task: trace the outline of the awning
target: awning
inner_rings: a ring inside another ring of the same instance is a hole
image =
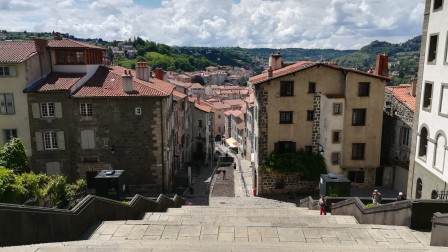
[[[238,143],[235,139],[231,137],[232,138],[229,138],[225,140],[228,146],[232,148],[237,147],[235,144],[235,143],[238,144]]]

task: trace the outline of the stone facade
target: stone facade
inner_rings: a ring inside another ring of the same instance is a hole
[[[276,194],[291,193],[298,194],[315,193],[318,188],[318,182],[314,181],[308,181],[301,178],[300,174],[290,173],[288,174],[284,173],[264,172],[261,179],[263,188],[262,190],[264,194]]]
[[[321,94],[317,92],[314,96],[314,104],[313,123],[312,136],[312,140],[313,152],[315,153],[319,153],[321,147],[319,146],[320,134],[320,118],[321,108],[320,110],[321,102]]]

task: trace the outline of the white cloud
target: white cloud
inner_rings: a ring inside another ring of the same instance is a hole
[[[421,33],[421,25],[423,20],[424,0],[312,0],[244,0],[238,1],[222,0],[163,0],[160,8],[150,9],[134,4],[132,0],[98,0],[94,1],[78,0],[35,0],[31,1],[15,0],[0,0],[0,29],[6,29],[10,31],[54,31],[67,32],[78,37],[90,38],[101,37],[107,40],[122,40],[138,36],[150,40],[171,45],[214,46],[264,47],[283,48],[290,47],[356,49],[377,39],[393,42],[402,42]]]

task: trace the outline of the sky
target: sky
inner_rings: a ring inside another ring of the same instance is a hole
[[[424,0],[94,0],[0,0],[0,30],[14,31],[45,32],[57,31],[70,34],[80,38],[101,38],[105,40],[124,40],[138,36],[144,39],[173,46],[193,46],[257,48],[261,47],[274,48],[316,48],[357,49],[375,40],[386,41],[394,43],[402,42],[422,34]]]

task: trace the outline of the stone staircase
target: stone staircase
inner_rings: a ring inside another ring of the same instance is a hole
[[[11,248],[11,251],[36,251],[36,247],[41,251],[88,251],[93,250],[108,251],[112,249],[116,251],[171,251],[175,250],[204,251],[288,251],[296,250],[311,251],[363,251],[367,250],[380,251],[398,250],[407,251],[412,250],[423,251],[444,249],[429,246],[430,233],[415,231],[403,226],[391,226],[358,224],[355,218],[351,216],[338,216],[332,215],[320,216],[318,211],[304,208],[272,207],[253,207],[241,205],[224,207],[201,206],[184,206],[180,208],[172,208],[163,213],[157,212],[146,213],[142,220],[114,221],[108,221],[104,222],[94,230],[85,234],[88,240],[62,243],[40,244],[28,246]]]

